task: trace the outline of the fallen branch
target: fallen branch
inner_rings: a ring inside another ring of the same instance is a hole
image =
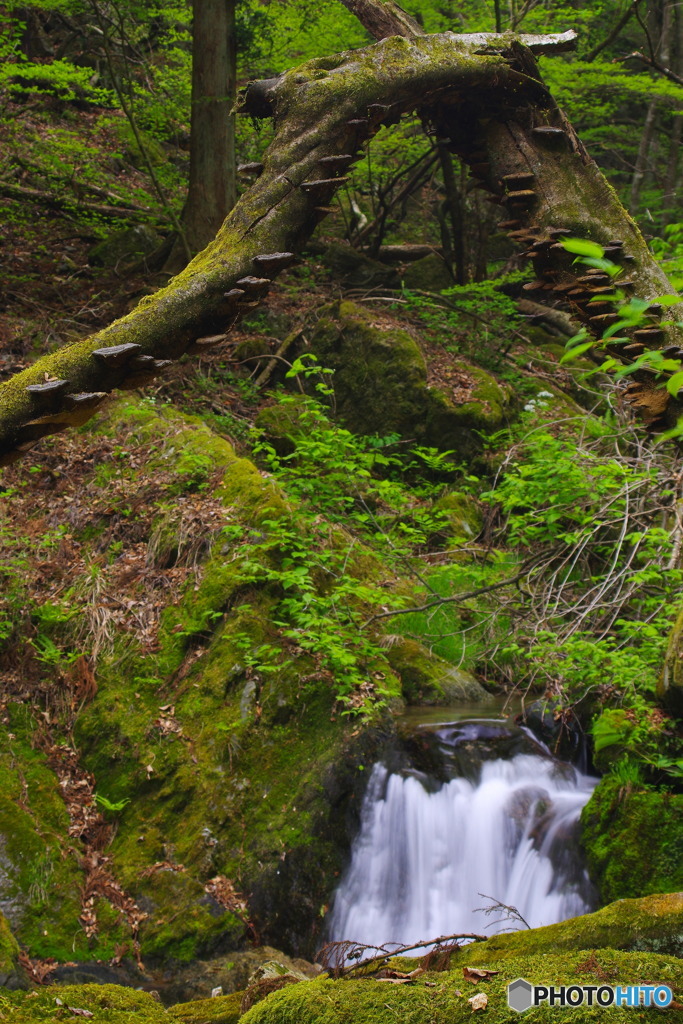
[[[437,950],[447,944],[452,948],[456,948],[460,940],[479,942],[486,942],[489,937],[476,933],[458,933],[406,945],[390,943],[383,946],[366,944],[347,940],[326,943],[313,959],[336,977],[344,976],[367,967],[374,963],[384,962],[389,958],[400,956],[411,951],[432,946]],[[349,959],[356,960],[363,952],[370,949],[378,949],[379,953],[353,964],[344,968],[344,962]],[[390,950],[389,946],[396,946]]]
[[[95,203],[75,197],[60,196],[53,193],[14,184],[0,179],[0,195],[22,202],[30,202],[37,203],[51,209],[68,212],[72,214],[82,212],[93,214],[108,219],[142,220],[149,221],[151,212],[143,208],[131,206],[115,206]]]

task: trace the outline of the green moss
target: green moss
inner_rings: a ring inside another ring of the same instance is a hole
[[[3,897],[5,913],[22,944],[29,946],[34,956],[53,956],[67,960],[88,947],[79,921],[81,874],[76,856],[70,854],[71,843],[68,838],[68,818],[57,780],[47,764],[45,755],[31,746],[34,723],[25,707],[14,705],[10,707],[10,725],[0,736],[0,812],[0,866],[3,877]]]
[[[71,1008],[88,1011],[97,1024],[168,1024],[175,1019],[148,993],[118,986],[89,984],[77,986],[50,986],[25,995],[0,995],[0,1021],[7,1021],[13,1024],[38,1024],[45,1021],[55,1022],[76,1020],[84,1015],[74,1013]]]
[[[657,694],[659,698],[674,714],[683,715],[683,611],[682,609],[677,618],[671,633],[663,669],[657,684]]]
[[[243,993],[238,992],[227,995],[175,1005],[168,1010],[169,1016],[183,1024],[234,1024],[240,1018],[240,1009]]]
[[[19,946],[11,931],[7,918],[0,914],[0,986],[8,986],[15,987],[22,982],[22,975],[17,963],[19,951]]]
[[[517,1020],[520,1016],[507,1006],[507,985],[521,976],[535,984],[584,984],[656,983],[670,985],[677,993],[683,984],[683,964],[658,955],[600,950],[595,954],[590,949],[554,955],[525,956],[507,960],[484,958],[477,961],[477,966],[501,972],[488,981],[474,986],[464,981],[461,970],[430,974],[413,985],[393,985],[373,980],[321,980],[294,985],[272,994],[245,1014],[242,1019],[247,1024],[345,1024],[352,1021],[367,1024],[388,1024],[397,1020],[409,1024],[455,1024],[472,1019],[472,1008],[467,999],[478,992],[485,992],[489,999],[484,1019],[495,1022]],[[543,1006],[527,1011],[523,1020],[543,1022],[568,1021],[580,1024],[587,1020],[603,1020],[606,1015],[602,1007],[572,1009]],[[609,1020],[646,1020],[646,1013],[620,1007],[609,1009]],[[657,1011],[657,1021],[672,1022],[679,1020],[679,1009],[672,1007]]]
[[[472,675],[449,664],[430,652],[416,641],[403,638],[389,646],[386,658],[401,680],[403,696],[409,704],[431,705],[435,704],[470,703],[486,702],[489,695]]]
[[[402,285],[409,290],[419,290],[433,292],[439,292],[444,289],[454,287],[454,279],[443,258],[433,253],[409,264],[404,270],[402,276]]]
[[[481,532],[483,520],[480,508],[475,498],[463,492],[452,492],[437,499],[432,506],[433,511],[445,515],[448,524],[447,529],[453,541],[472,540]]]
[[[334,384],[337,413],[349,428],[362,434],[397,432],[402,436],[442,450],[452,450],[461,458],[481,450],[480,434],[501,429],[511,411],[511,392],[483,369],[454,358],[454,366],[472,382],[467,401],[457,403],[437,387],[428,386],[425,359],[416,340],[398,324],[347,301],[343,301],[326,308],[311,336],[311,347],[324,365],[335,370]]]
[[[599,888],[603,901],[646,895],[650,893],[683,891],[683,795],[654,791],[628,791],[616,780],[607,776],[598,784],[582,814],[582,841],[585,848],[591,877]]]
[[[426,365],[418,346],[411,336],[397,325],[390,322],[379,324],[374,315],[347,300],[324,309],[311,338],[311,348],[325,366],[335,370],[334,383],[337,411],[347,426],[359,433],[367,434],[396,432],[404,436],[415,436],[416,425],[421,433],[420,421],[424,419],[427,404]]]
[[[466,946],[457,955],[457,964],[476,964],[481,960],[532,955],[583,948],[635,950],[647,950],[680,956],[683,946],[683,893],[671,893],[615,902],[595,912],[545,927],[497,935],[483,943]]]

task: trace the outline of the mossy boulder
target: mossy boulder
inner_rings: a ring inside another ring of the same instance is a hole
[[[329,242],[322,256],[322,262],[334,275],[335,280],[341,280],[349,287],[367,288],[378,287],[394,287],[398,285],[398,277],[395,269],[374,259],[345,242]]]
[[[169,1008],[168,1013],[169,1017],[181,1024],[235,1024],[241,1015],[242,991],[217,997],[178,1004]]]
[[[115,267],[141,261],[159,248],[163,242],[162,236],[149,225],[139,224],[114,233],[98,243],[89,250],[88,259],[93,266]]]
[[[485,703],[489,698],[489,694],[471,674],[455,667],[432,653],[416,641],[401,637],[387,648],[387,659],[401,680],[403,696],[409,704],[424,705],[447,705],[461,703]]]
[[[473,1007],[467,1000],[479,992],[486,993],[488,1002],[483,1019],[492,1022],[518,1020],[518,1015],[507,1006],[507,985],[521,976],[534,984],[565,985],[652,983],[668,985],[678,994],[683,984],[683,963],[664,956],[601,949],[596,951],[589,947],[579,951],[520,956],[502,960],[485,956],[475,961],[477,966],[499,972],[488,981],[473,985],[464,980],[461,968],[439,973],[427,973],[414,984],[393,985],[370,978],[333,980],[327,979],[294,985],[273,994],[247,1012],[241,1019],[246,1024],[344,1024],[351,1021],[372,1024],[393,1024],[396,1020],[410,1024],[454,1024],[472,1020]],[[562,1020],[580,1024],[588,1020],[602,1020],[607,1016],[603,1007],[559,1008],[545,1005],[528,1011],[523,1019],[535,1022],[556,1022],[560,1012]],[[657,1010],[657,1020],[672,1024],[680,1018],[680,1009],[672,1004],[668,1009]],[[633,1021],[635,1010],[623,1007],[608,1010],[610,1021]]]
[[[72,986],[48,986],[26,994],[0,995],[0,1019],[16,1024],[43,1024],[47,1022],[69,1022],[86,1017],[91,1018],[98,1024],[172,1024],[176,1019],[152,995],[146,992],[120,986],[91,984]]]
[[[485,942],[466,946],[457,953],[457,963],[474,965],[481,960],[510,958],[586,948],[655,952],[680,957],[683,953],[683,893],[670,893],[617,901],[595,912],[544,927],[495,935]]]
[[[4,916],[0,933],[0,975],[15,978],[15,972],[9,963],[15,959],[16,944],[9,934],[7,922],[35,956],[55,955],[68,960],[86,949],[85,937],[77,924],[80,907],[79,890],[83,877],[73,845],[68,839],[69,820],[57,779],[50,767],[45,753],[33,745],[33,735],[37,725],[26,706],[11,703],[8,707],[9,723],[0,734],[0,908]]]
[[[27,987],[27,983],[23,970],[19,964],[19,946],[11,931],[8,920],[0,913],[0,987],[12,990]]]
[[[453,287],[455,283],[453,276],[443,258],[436,253],[432,253],[407,265],[403,270],[401,276],[404,287],[410,290],[437,292]]]
[[[412,335],[386,314],[377,314],[348,301],[341,301],[323,309],[310,338],[311,349],[323,365],[335,371],[334,384],[336,406],[339,417],[353,432],[385,435],[393,432],[420,444],[455,452],[458,458],[466,457],[481,450],[482,435],[500,429],[512,413],[511,392],[486,371],[459,358],[452,357],[462,385],[455,396],[428,384],[426,362],[418,343]]]
[[[282,488],[198,419],[146,401],[122,399],[80,435],[84,457],[76,478],[59,477],[59,496],[77,509],[71,535],[76,556],[69,574],[70,607],[53,638],[67,657],[100,636],[95,685],[87,700],[74,702],[77,712],[66,736],[53,721],[53,742],[74,745],[80,768],[91,774],[114,837],[106,849],[108,869],[143,915],[139,929],[142,957],[151,966],[182,965],[241,946],[250,921],[267,943],[312,954],[320,938],[325,908],[347,852],[367,774],[389,726],[379,717],[368,726],[339,713],[336,679],[318,670],[314,657],[285,644],[275,616],[282,589],[260,567],[273,567],[287,552],[287,533],[299,525]],[[57,779],[35,737],[38,725],[21,701],[9,702],[10,728],[0,739],[0,771],[7,805],[0,800],[0,821],[11,862],[5,894],[21,942],[35,955],[69,961],[109,960],[131,940],[130,925],[105,895],[96,899],[97,933],[87,937],[80,922],[83,848],[72,827]],[[339,547],[346,569],[363,581],[386,577],[380,559],[351,541],[341,528],[332,526],[310,542]],[[43,667],[45,692],[60,694],[60,707],[71,707],[67,661],[55,669]],[[372,667],[390,698],[398,696],[401,686],[380,648]],[[126,608],[142,609],[146,624],[118,613],[125,590]],[[119,570],[132,561],[136,570],[119,586]],[[134,440],[135,458],[122,454]],[[281,541],[268,547],[271,530]]]
[[[267,962],[282,963],[288,972],[314,978],[320,972],[318,966],[299,958],[290,958],[280,950],[264,945],[230,952],[210,960],[196,960],[187,965],[176,964],[154,975],[155,984],[165,1004],[176,1003],[184,1005],[190,1000],[204,1002],[215,989],[221,989],[225,996],[245,990],[254,973]]]
[[[683,609],[678,616],[670,636],[663,669],[657,685],[657,694],[659,698],[673,714],[683,718]]]
[[[483,524],[483,519],[480,506],[474,497],[463,492],[451,492],[440,497],[433,502],[432,509],[441,519],[445,521],[439,532],[446,534],[450,543],[457,545],[474,539],[481,531]]]
[[[630,790],[608,775],[597,786],[582,813],[582,839],[592,880],[598,887],[603,901],[642,896],[650,893],[683,891],[683,795],[653,790]]]

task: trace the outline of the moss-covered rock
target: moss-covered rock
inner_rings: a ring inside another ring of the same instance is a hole
[[[364,729],[338,712],[336,679],[318,669],[314,656],[292,649],[273,620],[282,589],[258,569],[287,555],[287,531],[293,529],[292,508],[278,485],[197,419],[148,403],[124,398],[84,434],[85,450],[106,451],[107,459],[85,458],[78,480],[60,482],[79,509],[71,533],[78,556],[71,577],[70,613],[57,638],[65,652],[77,650],[93,630],[102,630],[95,686],[67,733],[116,827],[106,853],[111,872],[143,914],[138,933],[144,962],[185,964],[241,946],[249,917],[263,939],[288,950],[314,951],[333,884],[342,866],[367,775],[360,771],[375,760],[386,727],[380,721]],[[97,933],[87,937],[81,922],[82,848],[45,755],[32,745],[37,726],[20,702],[9,702],[13,729],[0,740],[0,764],[8,806],[0,802],[0,820],[11,855],[17,842],[32,855],[8,867],[7,908],[15,914],[18,936],[33,954],[65,960],[110,959],[132,936],[119,907],[100,895],[96,900]],[[332,525],[316,542],[340,546],[346,570],[370,581],[380,573],[380,560]],[[144,624],[109,610],[123,606],[121,591],[113,589],[125,534],[135,571],[126,587],[126,607],[143,610]],[[398,679],[379,647],[372,669],[389,693],[399,693]],[[46,668],[45,693],[56,694],[67,684],[58,667],[54,679]],[[135,439],[136,459],[122,456],[118,439]],[[61,719],[55,715],[53,742],[61,741]],[[264,545],[273,530],[281,540]]]
[[[53,1022],[72,1021],[89,1016],[98,1024],[172,1024],[176,1019],[153,996],[146,992],[113,985],[81,985],[77,986],[50,986],[25,994],[0,995],[0,1019],[16,1024],[42,1024],[47,1021]],[[85,1015],[74,1011],[86,1011]]]
[[[184,1024],[235,1024],[241,1014],[242,992],[236,992],[231,994],[178,1004],[169,1008],[168,1013],[169,1017]]]
[[[403,270],[401,276],[404,287],[410,290],[437,292],[454,286],[455,281],[443,258],[436,253],[432,253],[407,265]]]
[[[483,520],[479,504],[474,497],[463,492],[454,491],[444,495],[435,500],[432,506],[433,511],[446,520],[446,527],[441,527],[440,532],[447,532],[450,540],[456,544],[474,539],[481,532]]]
[[[398,285],[398,279],[396,269],[373,259],[345,242],[329,242],[322,256],[322,262],[334,275],[335,280],[341,280],[349,287],[367,288],[378,287],[394,287]]]
[[[163,242],[162,236],[148,225],[138,224],[126,229],[116,232],[99,242],[90,249],[88,256],[89,261],[92,265],[116,268],[123,265],[138,262],[149,256],[159,248]]]
[[[652,893],[683,891],[683,795],[651,790],[630,791],[608,775],[597,786],[582,813],[582,842],[585,847],[590,874],[605,902]]]
[[[338,414],[350,429],[363,434],[396,432],[403,437],[443,450],[453,450],[460,458],[481,450],[482,434],[501,429],[511,412],[511,392],[486,371],[453,356],[461,383],[467,384],[458,390],[458,398],[428,384],[425,359],[416,340],[395,321],[347,301],[341,301],[323,310],[310,339],[311,348],[324,366],[335,369],[334,388]]]
[[[678,616],[670,636],[663,669],[657,685],[657,694],[659,698],[673,714],[683,717],[683,609]]]
[[[19,947],[12,933],[8,922],[4,916],[0,913],[0,986],[11,990],[28,987],[23,970],[18,961]]]
[[[507,985],[521,976],[534,985],[654,983],[669,985],[677,995],[683,984],[683,964],[666,957],[642,953],[628,953],[601,949],[596,952],[590,946],[580,951],[521,956],[502,960],[484,956],[476,961],[477,966],[500,972],[488,981],[474,986],[464,981],[461,969],[425,975],[412,985],[394,985],[372,979],[319,980],[292,986],[273,994],[247,1012],[242,1019],[247,1024],[343,1024],[347,1022],[366,1022],[370,1024],[389,1024],[398,1020],[407,1024],[454,1024],[472,1019],[473,1008],[467,1000],[478,992],[484,992],[489,1000],[484,1014],[487,1021],[510,1021],[519,1017],[507,1005]],[[587,1020],[604,1020],[606,1013],[603,1007],[559,1008],[545,1005],[528,1011],[524,1020],[553,1023],[561,1012],[562,1020],[580,1024]],[[608,1010],[610,1021],[633,1021],[637,1011],[623,1007]],[[679,1019],[680,1009],[673,1006],[657,1011],[657,1019],[671,1024]]]
[[[154,975],[155,984],[165,1004],[176,1003],[183,1005],[189,1001],[204,1002],[215,989],[220,988],[225,995],[244,991],[258,968],[271,961],[283,964],[288,972],[314,978],[321,971],[318,966],[299,958],[290,958],[280,950],[264,945],[230,952],[210,960],[195,961],[187,965],[177,964]]]
[[[483,943],[466,946],[457,953],[457,963],[474,965],[481,960],[544,954],[583,948],[648,951],[680,957],[683,952],[683,893],[672,893],[635,899],[620,900],[592,913],[544,927],[495,935]]]
[[[489,694],[471,674],[455,667],[432,653],[416,641],[402,638],[391,644],[387,651],[387,659],[401,680],[403,695],[409,704],[430,705],[464,703],[485,703],[489,698]]]
[[[56,955],[66,960],[85,951],[84,935],[77,924],[80,907],[79,890],[83,878],[77,855],[67,837],[69,820],[57,779],[48,764],[46,755],[32,744],[36,724],[25,705],[11,704],[9,708],[9,724],[0,734],[0,908],[19,937],[35,956]],[[7,931],[7,925],[3,918],[0,974],[5,973],[12,979],[16,973],[8,964],[15,957],[16,944]]]

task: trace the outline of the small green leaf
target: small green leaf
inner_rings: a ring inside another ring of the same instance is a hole
[[[666,389],[672,396],[676,396],[683,385],[683,371],[679,371],[672,376],[666,383]]]
[[[584,239],[574,238],[561,239],[561,243],[565,250],[576,255],[601,259],[604,255],[604,251],[603,247],[593,242]]]
[[[595,342],[591,340],[575,346],[563,355],[560,360],[560,364],[566,363],[579,356],[594,346]]]

